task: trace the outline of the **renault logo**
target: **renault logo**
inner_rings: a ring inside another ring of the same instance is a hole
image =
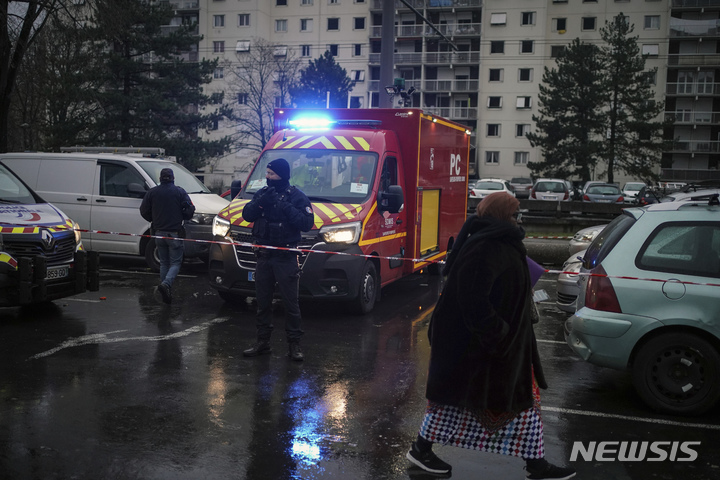
[[[47,230],[43,229],[41,233],[41,236],[43,244],[46,250],[50,249],[54,246],[55,240],[51,232]]]

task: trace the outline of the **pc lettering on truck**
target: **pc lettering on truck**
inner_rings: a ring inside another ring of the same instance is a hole
[[[300,297],[350,302],[359,314],[371,311],[382,287],[425,268],[438,269],[437,262],[445,258],[465,220],[470,132],[465,126],[425,113],[419,109],[277,109],[275,113],[275,132],[258,159],[247,181],[233,201],[215,217],[213,232],[216,242],[210,248],[209,270],[210,282],[224,300],[238,303],[255,294],[254,273],[256,263],[252,245],[252,225],[241,217],[243,208],[265,184],[266,165],[274,159],[285,158],[291,166],[290,184],[299,187],[312,202],[315,218],[312,230],[303,234],[299,259],[301,266]]]

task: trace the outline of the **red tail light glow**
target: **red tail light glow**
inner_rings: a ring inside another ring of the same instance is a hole
[[[583,195],[583,199],[586,201],[590,201],[590,199],[587,195]]]
[[[563,200],[567,200],[569,197],[569,192],[567,191],[566,190],[563,198]]]
[[[617,201],[618,202],[624,202],[624,197],[622,196],[621,195]]]
[[[591,271],[591,275],[588,280],[585,299],[585,306],[597,310],[618,313],[622,313],[614,288],[603,267],[599,265]]]
[[[534,189],[531,189],[531,193],[530,194],[532,198],[537,198],[536,195],[536,193]]]

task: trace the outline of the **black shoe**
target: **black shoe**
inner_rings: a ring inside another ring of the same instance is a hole
[[[162,298],[162,301],[167,304],[171,304],[172,300],[171,292],[170,288],[167,284],[163,283],[162,283],[157,286],[157,290],[160,294]]]
[[[295,342],[289,343],[289,351],[288,355],[292,360],[297,361],[304,361],[304,356],[300,347],[299,343]]]
[[[525,478],[535,480],[566,480],[576,476],[576,471],[570,467],[559,467],[549,463],[548,461],[543,466],[536,469],[525,467],[528,473]]]
[[[265,354],[271,354],[272,350],[268,341],[258,341],[247,349],[243,351],[243,355],[247,357],[252,357]]]
[[[430,450],[423,452],[418,451],[413,441],[412,447],[405,456],[410,462],[424,470],[431,473],[440,474],[449,473],[453,467],[440,459]]]

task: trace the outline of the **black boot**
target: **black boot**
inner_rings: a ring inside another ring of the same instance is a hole
[[[272,351],[268,340],[259,340],[249,348],[243,351],[243,355],[247,357],[252,357],[265,354],[270,354]]]
[[[289,351],[288,355],[292,360],[297,361],[304,361],[304,356],[298,342],[290,342],[289,345]]]

